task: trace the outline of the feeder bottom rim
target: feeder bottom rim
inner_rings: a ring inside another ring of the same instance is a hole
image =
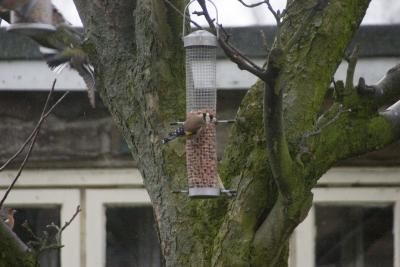
[[[189,188],[189,197],[216,197],[220,196],[220,188],[216,187],[195,187],[193,188]]]

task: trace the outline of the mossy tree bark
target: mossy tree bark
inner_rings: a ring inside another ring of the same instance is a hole
[[[1,221],[0,224],[0,249],[1,247],[0,254],[0,266],[31,267],[37,266],[36,263],[36,259],[35,255],[28,250],[28,248],[5,223]]]
[[[323,116],[327,122],[322,129],[315,125],[327,88],[348,44],[358,27],[370,0],[347,0],[327,1],[319,0],[291,1],[280,30],[282,46],[290,45],[281,58],[278,71],[273,74],[273,84],[259,82],[251,88],[240,106],[220,168],[220,176],[230,188],[237,188],[238,194],[234,199],[206,200],[188,200],[186,196],[175,194],[171,191],[186,187],[184,141],[179,141],[163,147],[161,141],[168,131],[168,123],[184,117],[185,102],[183,51],[180,36],[182,18],[162,0],[111,1],[97,0],[91,1],[75,0],[84,25],[87,39],[85,46],[96,71],[96,83],[103,100],[123,133],[138,164],[153,205],[166,266],[287,266],[288,240],[295,227],[305,218],[312,202],[311,189],[322,175],[338,160],[379,148],[394,141],[398,136],[397,125],[377,113],[376,98],[369,96],[359,96],[352,87],[350,96],[339,100]],[[262,99],[267,88],[276,88],[270,92],[280,97],[266,95],[266,103],[279,106],[279,118],[272,109],[270,120],[264,116]],[[268,136],[275,138],[276,143],[266,142],[264,125]],[[182,10],[184,0],[175,0],[173,4]],[[281,126],[278,131],[269,126],[270,121]],[[399,95],[392,90],[391,101]],[[274,99],[280,99],[282,103],[276,103]]]

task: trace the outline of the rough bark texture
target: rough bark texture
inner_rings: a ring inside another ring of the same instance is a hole
[[[280,28],[280,41],[268,56],[267,71],[259,70],[260,76],[266,75],[263,83],[259,81],[248,92],[239,109],[219,171],[227,187],[237,189],[237,196],[231,199],[205,200],[192,200],[172,192],[187,187],[186,177],[184,140],[162,146],[161,141],[168,131],[169,122],[184,119],[185,101],[183,51],[180,35],[182,18],[162,0],[111,1],[101,0],[87,1],[75,0],[85,27],[86,40],[84,46],[95,68],[97,89],[128,143],[140,170],[154,207],[159,236],[166,266],[287,266],[288,240],[294,229],[306,216],[312,204],[311,190],[323,173],[339,160],[380,148],[396,140],[400,134],[400,102],[380,112],[381,106],[393,104],[400,95],[399,84],[399,67],[389,70],[385,78],[376,85],[368,86],[361,82],[356,88],[349,82],[338,84],[335,103],[321,115],[320,110],[327,88],[348,44],[358,27],[370,0],[320,0],[288,1],[288,9]],[[0,225],[0,247],[9,249],[0,253],[0,266],[31,266],[33,262],[29,253],[19,250],[7,229]],[[174,5],[182,10],[184,0],[174,0]]]
[[[12,230],[3,222],[1,220],[0,225],[0,246],[1,250],[0,255],[0,266],[5,267],[7,266],[24,267],[36,266],[36,263],[34,255],[28,251],[26,245],[22,243]]]
[[[237,188],[239,194],[231,200],[189,200],[186,196],[173,194],[172,190],[186,188],[184,146],[182,140],[163,147],[160,141],[167,132],[169,122],[184,118],[184,86],[183,53],[180,38],[181,18],[161,0],[133,1],[75,0],[84,23],[87,39],[86,48],[95,67],[97,88],[124,135],[137,162],[153,204],[166,266],[287,266],[288,239],[293,230],[305,217],[312,203],[311,189],[321,175],[329,169],[337,160],[378,148],[393,141],[397,137],[392,123],[378,115],[372,100],[353,93],[340,104],[335,104],[324,116],[327,121],[339,114],[338,118],[317,134],[312,134],[326,90],[348,44],[355,32],[369,4],[369,0],[307,1],[290,1],[290,7],[281,27],[282,44],[290,44],[290,50],[285,52],[284,59],[274,83],[283,97],[282,106],[283,131],[287,140],[287,153],[282,155],[281,160],[291,162],[290,172],[284,173],[281,180],[269,163],[274,147],[266,144],[263,121],[263,102],[264,84],[259,82],[248,92],[237,115],[237,121],[231,131],[230,141],[220,168],[220,175],[229,188]],[[285,178],[290,194],[278,193],[277,186]],[[182,10],[183,1],[176,0],[174,4]],[[341,112],[351,108],[352,112]]]

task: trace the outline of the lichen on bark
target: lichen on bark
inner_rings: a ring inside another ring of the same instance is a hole
[[[281,29],[282,43],[293,43],[285,54],[284,61],[277,79],[283,95],[283,129],[287,138],[289,155],[284,157],[295,159],[304,144],[312,153],[302,159],[303,164],[293,165],[288,182],[292,193],[283,197],[273,176],[267,151],[263,119],[263,105],[264,83],[258,82],[248,92],[239,109],[220,168],[220,175],[227,187],[238,189],[237,196],[231,199],[192,201],[185,196],[171,193],[186,186],[183,141],[169,146],[162,146],[160,141],[167,131],[168,123],[184,118],[185,96],[183,62],[183,51],[180,39],[181,17],[169,6],[160,0],[138,1],[92,1],[75,0],[83,21],[91,48],[90,57],[96,70],[98,88],[103,99],[128,142],[133,155],[137,160],[154,208],[163,255],[167,266],[287,266],[288,239],[296,225],[303,220],[311,206],[312,197],[310,190],[320,176],[338,160],[355,154],[359,154],[391,142],[395,137],[388,122],[371,114],[366,118],[355,112],[343,114],[338,121],[319,135],[303,139],[305,133],[312,130],[322,104],[326,90],[347,46],[355,32],[369,4],[369,0],[307,1],[290,1],[290,7],[284,18]],[[344,142],[350,136],[353,144],[349,144],[341,151],[334,147],[335,142]],[[171,1],[181,10],[185,1]],[[356,141],[361,136],[367,145]],[[382,126],[386,134],[377,133]]]

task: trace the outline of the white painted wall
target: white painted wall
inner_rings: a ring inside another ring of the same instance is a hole
[[[58,75],[51,71],[43,61],[0,61],[0,91],[11,90],[29,90],[38,91],[49,90],[54,79],[57,78],[56,90],[63,90],[82,91],[87,89],[81,77],[75,72],[66,68]],[[257,81],[255,76],[245,71],[240,70],[235,64],[228,60],[218,60],[217,65],[217,88],[222,89],[241,89],[248,88]],[[367,84],[373,84],[383,77],[387,70],[400,62],[400,58],[371,58],[369,59],[360,59],[355,72],[354,83],[356,84],[361,76],[366,79]],[[339,67],[335,76],[336,79],[344,79],[346,74],[347,67],[347,63],[343,62]],[[254,60],[261,66],[264,60]]]
[[[0,90],[50,90],[54,79],[57,78],[55,90],[86,90],[85,84],[82,78],[78,74],[67,67],[59,74],[51,71],[44,61],[26,61],[19,60],[15,61],[0,61]]]

